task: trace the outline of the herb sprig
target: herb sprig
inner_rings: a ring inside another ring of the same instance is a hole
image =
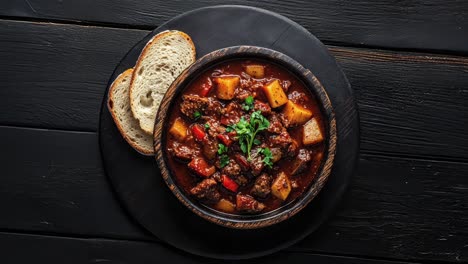
[[[245,100],[245,101],[242,105],[242,109],[246,111],[249,111],[253,109],[254,107],[254,100],[253,96],[248,96]]]
[[[228,155],[226,154],[228,151],[228,147],[223,144],[218,144],[218,148],[217,152],[220,156],[220,167],[222,168],[228,165],[230,161]]]
[[[270,123],[261,113],[261,111],[256,111],[252,113],[249,121],[245,120],[245,118],[241,117],[240,121],[234,126],[240,146],[240,147],[244,154],[247,154],[248,160],[251,160],[251,149],[254,142],[256,145],[260,144],[260,141],[255,139],[258,132],[265,130],[269,127]]]
[[[272,153],[269,148],[264,148],[262,149],[261,149],[260,153],[264,155],[264,159],[262,161],[264,164],[270,168],[272,168],[273,165],[272,158],[273,160]]]

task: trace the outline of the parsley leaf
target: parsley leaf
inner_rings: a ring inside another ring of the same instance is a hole
[[[209,129],[210,127],[211,126],[207,123],[204,124],[205,129]]]
[[[253,142],[253,144],[258,145],[262,144],[261,143],[261,141],[257,139],[256,138]]]
[[[227,153],[228,149],[224,144],[218,144],[218,148],[217,153],[220,155],[226,153]]]
[[[228,125],[226,129],[226,133],[227,131],[228,133],[234,131],[235,129],[235,125]]]
[[[256,138],[257,133],[268,128],[270,124],[268,120],[262,115],[260,111],[254,111],[251,116],[248,123],[243,116],[240,120],[235,126],[235,128],[240,147],[244,154],[247,154],[249,160],[251,160],[251,151],[252,145],[256,142],[258,143],[259,141],[255,141],[255,136]]]
[[[222,168],[228,165],[230,161],[229,157],[225,154],[224,154],[220,156],[220,167]]]
[[[249,111],[253,109],[254,107],[254,100],[253,96],[248,96],[245,100],[245,101],[242,105],[242,109],[246,111]]]
[[[193,116],[195,120],[198,120],[202,115],[199,111],[195,111],[197,112],[194,112]]]
[[[270,168],[272,168],[273,163],[272,160],[272,154],[269,148],[263,148],[261,151],[261,152],[264,156],[263,163]]]

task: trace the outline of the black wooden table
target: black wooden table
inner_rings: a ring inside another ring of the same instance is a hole
[[[402,1],[348,1],[334,0],[298,1],[231,1],[230,3],[254,5],[280,13],[300,23],[324,42],[343,68],[354,89],[359,108],[361,127],[361,156],[358,170],[344,199],[334,216],[317,231],[293,247],[271,256],[244,262],[301,263],[428,263],[468,262],[468,57],[468,2],[460,0]],[[219,4],[223,1],[169,1],[147,0],[138,1],[84,0],[78,1],[18,0],[3,2],[0,11],[0,147],[1,154],[0,201],[0,263],[160,263],[173,262],[196,263],[216,263],[220,261],[193,256],[171,247],[144,231],[121,206],[103,171],[98,142],[99,111],[108,80],[118,62],[131,47],[157,26],[178,14],[198,7]]]

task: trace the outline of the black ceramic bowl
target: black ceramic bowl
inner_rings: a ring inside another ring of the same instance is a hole
[[[325,90],[317,78],[307,69],[291,58],[279,52],[267,48],[248,46],[235,46],[214,51],[199,59],[182,73],[172,84],[167,91],[162,101],[157,114],[154,131],[154,146],[158,165],[165,182],[178,199],[189,209],[201,217],[214,223],[231,228],[246,229],[260,228],[278,223],[293,216],[307,205],[320,191],[330,175],[336,149],[336,121],[331,103]],[[204,206],[184,193],[178,186],[166,159],[166,138],[168,131],[168,118],[176,100],[188,85],[202,73],[214,65],[234,59],[260,59],[283,67],[295,75],[315,96],[321,107],[325,129],[325,156],[316,177],[309,188],[301,196],[277,209],[266,213],[253,215],[237,215],[223,213]]]

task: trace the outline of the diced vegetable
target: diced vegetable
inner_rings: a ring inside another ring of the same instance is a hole
[[[194,125],[193,125],[191,129],[192,133],[192,134],[196,140],[201,141],[205,139],[206,135],[205,131],[204,130],[200,125],[196,124]]]
[[[254,78],[259,78],[257,79],[264,78],[264,66],[260,65],[248,65],[244,67],[246,68],[245,69],[246,73]]]
[[[201,90],[200,95],[204,97],[206,97],[209,93],[211,91],[213,84],[212,86],[212,82],[210,78],[207,78],[206,82],[204,82],[201,86],[202,89]]]
[[[279,174],[272,184],[271,189],[273,195],[278,198],[282,200],[286,200],[291,190],[291,185],[289,180],[287,176],[284,172],[280,172]]]
[[[288,126],[300,125],[306,122],[311,118],[313,114],[312,111],[292,102],[293,101],[288,101],[283,110],[283,116]]]
[[[282,87],[278,79],[275,79],[275,80],[267,84],[263,87],[264,94],[265,94],[269,102],[269,103],[272,108],[276,108],[283,105],[288,102],[288,98],[284,92]]]
[[[206,178],[214,174],[216,170],[217,169],[213,166],[211,166],[202,158],[195,158],[190,162],[188,164],[188,168],[198,175]]]
[[[169,131],[169,133],[173,136],[178,140],[182,141],[187,135],[187,127],[183,120],[181,118],[177,118],[174,122]]]
[[[239,164],[239,165],[243,171],[246,171],[250,169],[250,164],[247,159],[247,158],[238,153],[237,152],[234,156],[234,158],[237,164]]]
[[[232,141],[228,135],[224,134],[218,134],[217,137],[223,144],[229,147],[232,143]]]
[[[224,76],[214,79],[217,85],[217,97],[224,100],[230,100],[234,98],[235,92],[236,87],[239,85],[240,81],[240,77],[238,76]]]
[[[215,207],[219,210],[223,211],[224,212],[231,213],[235,211],[235,205],[229,201],[225,199],[221,199],[216,205]]]
[[[318,121],[314,118],[313,118],[307,122],[303,127],[303,144],[306,145],[316,144],[322,142],[323,140],[323,136],[319,126]]]
[[[222,175],[222,185],[227,189],[233,192],[237,192],[239,185],[233,180],[227,176],[226,175]]]

